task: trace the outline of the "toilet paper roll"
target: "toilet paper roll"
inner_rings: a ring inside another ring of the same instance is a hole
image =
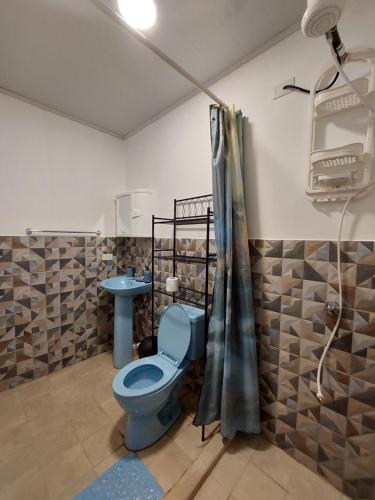
[[[166,291],[169,292],[177,292],[179,283],[177,282],[179,281],[177,277],[168,277],[166,281]]]

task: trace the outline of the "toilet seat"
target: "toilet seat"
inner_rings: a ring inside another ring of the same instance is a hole
[[[162,389],[170,383],[180,371],[185,369],[187,362],[183,362],[189,347],[191,336],[191,324],[190,319],[182,305],[173,303],[169,305],[164,311],[160,319],[158,331],[158,354],[156,355],[136,360],[130,363],[121,370],[116,376],[113,381],[113,390],[117,395],[128,398],[134,398],[153,394]],[[161,375],[158,379],[157,369],[161,370]]]
[[[148,357],[139,359],[132,362],[121,370],[115,377],[113,381],[113,390],[120,396],[129,398],[143,396],[143,395],[152,394],[163,388],[167,383],[173,379],[179,369],[158,355]],[[132,388],[132,386],[127,386],[126,381],[138,370],[143,367],[146,368],[147,366],[159,368],[161,370],[162,374],[161,378],[155,382],[148,385],[143,388]]]

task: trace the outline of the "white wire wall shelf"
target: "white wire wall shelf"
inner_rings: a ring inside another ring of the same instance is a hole
[[[364,108],[362,102],[348,84],[324,91],[316,92],[332,74],[335,69],[331,64],[317,79],[311,93],[310,100],[310,114],[311,118],[310,131],[310,149],[306,182],[306,195],[315,202],[341,201],[347,200],[370,184],[374,175],[374,167],[375,153],[374,149],[375,117],[373,113],[369,111],[361,118],[366,129],[362,142],[357,142],[324,149],[318,149],[318,138],[323,136],[326,119],[335,120],[335,115],[346,113],[353,113],[357,109]],[[365,75],[352,81],[358,91],[369,102],[375,103],[375,50],[369,49],[349,52],[345,63],[366,63],[369,69]],[[358,116],[353,114],[351,123],[355,124]]]

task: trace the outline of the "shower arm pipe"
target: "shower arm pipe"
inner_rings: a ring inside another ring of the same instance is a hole
[[[127,30],[128,33],[134,37],[161,59],[181,75],[192,83],[192,84],[198,88],[221,107],[228,109],[228,106],[211,91],[182,67],[166,54],[155,45],[140,31],[126,23],[120,14],[101,0],[88,0],[100,10],[111,18],[118,24]]]
[[[31,235],[34,233],[39,233],[60,234],[91,234],[93,235],[100,236],[101,232],[100,230],[94,231],[76,231],[50,230],[46,230],[36,229],[26,228],[26,233],[27,235]]]

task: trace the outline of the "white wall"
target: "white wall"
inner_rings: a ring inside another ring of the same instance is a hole
[[[277,239],[336,239],[338,220],[342,204],[333,204],[315,207],[305,198],[304,189],[308,142],[308,99],[305,95],[293,93],[277,101],[272,100],[274,86],[295,75],[297,83],[303,86],[310,86],[317,75],[329,60],[329,52],[324,39],[305,39],[299,31],[212,86],[215,93],[228,103],[234,103],[249,118],[245,131],[246,163],[245,185],[249,230],[250,237]],[[127,168],[127,189],[146,188],[155,189],[158,194],[157,214],[167,216],[171,215],[173,197],[183,197],[211,192],[209,121],[208,106],[211,102],[203,95],[199,95],[127,140],[125,144]],[[342,21],[340,30],[346,46],[375,46],[375,2],[371,0],[352,0]],[[344,237],[350,239],[375,239],[375,191],[370,197],[354,203],[348,215]]]
[[[173,198],[211,193],[211,160],[208,107],[211,101],[202,94],[187,102],[124,142],[0,93],[0,234],[24,234],[26,227],[81,230],[100,230],[105,234],[114,234],[114,194],[130,189],[147,188],[156,190],[158,196],[155,212],[163,217],[171,215]],[[304,194],[309,121],[307,96],[294,93],[274,102],[272,98],[274,86],[294,75],[299,85],[310,86],[316,75],[329,59],[329,53],[324,40],[307,40],[300,33],[296,33],[215,84],[212,89],[227,103],[234,103],[248,118],[245,133],[246,162],[245,169],[245,185],[250,237],[282,239],[332,239],[336,237],[340,205],[313,206]],[[351,0],[340,28],[346,47],[364,45],[375,46],[375,2],[371,0]],[[346,221],[345,237],[349,239],[375,239],[375,194],[354,203]]]
[[[23,235],[26,227],[57,230],[101,230],[104,235],[113,235],[115,230],[114,195],[125,190],[125,170],[124,145],[122,141],[72,121],[43,110],[8,96],[0,94],[0,235]]]

